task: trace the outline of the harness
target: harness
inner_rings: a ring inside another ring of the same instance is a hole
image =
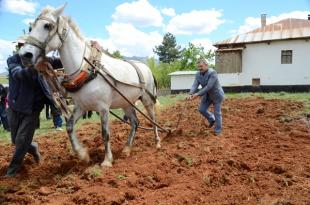
[[[145,81],[141,71],[136,64],[132,61],[125,60],[123,61],[127,62],[134,67],[138,75],[140,84],[143,89],[145,88]]]
[[[82,68],[77,70],[77,71],[72,74],[64,76],[64,80],[60,84],[69,92],[75,92],[79,90],[85,84],[89,82],[97,77],[97,72],[91,67],[90,67],[86,64],[81,66]],[[89,58],[90,61],[97,66],[99,66],[102,53],[102,49],[97,42],[93,41],[91,41],[91,45],[90,50],[91,48],[91,54]],[[75,73],[79,73],[75,78],[71,79],[70,76],[74,75]],[[85,52],[84,50],[84,54],[85,56]]]
[[[61,43],[57,49],[57,50],[61,48],[69,33],[70,27],[63,17],[58,17],[56,22],[50,18],[41,14],[35,21],[34,25],[40,20],[44,20],[48,22],[52,28],[52,32],[50,32],[46,40],[43,42],[32,36],[27,36],[26,43],[37,47],[42,50],[44,55],[49,42],[57,35]],[[115,83],[119,83],[140,88],[142,93],[145,92],[149,94],[154,101],[156,101],[156,97],[149,91],[145,87],[145,81],[142,73],[138,66],[132,61],[125,61],[135,68],[139,79],[139,84],[132,83],[128,83],[119,81],[100,63],[103,50],[101,46],[95,41],[90,41],[91,47],[86,42],[85,45],[84,52],[83,56],[85,56],[86,47],[90,48],[90,55],[88,59],[91,63],[108,75]],[[97,73],[95,68],[86,64],[88,63],[83,64],[84,59],[82,59],[80,67],[74,72],[70,74],[64,75],[64,80],[60,83],[67,91],[71,92],[75,92],[79,90],[84,85],[97,77]],[[73,79],[70,77],[76,75]]]

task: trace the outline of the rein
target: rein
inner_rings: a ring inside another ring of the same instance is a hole
[[[38,70],[43,76],[43,77],[48,84],[51,90],[52,97],[56,105],[61,111],[65,118],[65,119],[69,119],[69,117],[72,113],[68,106],[65,98],[67,95],[66,91],[64,89],[58,79],[58,77],[52,66],[48,60],[47,59],[43,59],[36,64],[36,67]]]

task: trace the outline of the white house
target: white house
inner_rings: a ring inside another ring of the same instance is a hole
[[[266,15],[262,15],[261,19],[262,23],[261,28],[256,29],[247,33],[236,36],[232,38],[215,43],[214,46],[217,47],[215,61],[215,68],[219,75],[220,82],[226,91],[291,91],[310,91],[310,14],[308,20],[300,19],[286,19],[272,24],[266,25]],[[171,89],[173,93],[176,90],[188,90],[191,86],[186,79],[181,79],[180,84],[176,85],[183,74],[175,72],[171,74]],[[193,79],[192,75],[190,78]]]

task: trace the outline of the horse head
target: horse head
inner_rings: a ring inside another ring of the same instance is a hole
[[[44,8],[31,26],[29,34],[23,47],[19,50],[19,54],[22,60],[24,65],[31,66],[35,64],[40,56],[44,56],[47,53],[53,50],[58,50],[63,44],[65,40],[68,33],[68,24],[65,17],[61,16],[66,5],[65,3],[64,5],[56,9],[49,7]]]

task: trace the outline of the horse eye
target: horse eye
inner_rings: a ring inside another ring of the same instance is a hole
[[[52,30],[52,25],[50,23],[46,23],[44,26],[44,29],[48,30]]]

